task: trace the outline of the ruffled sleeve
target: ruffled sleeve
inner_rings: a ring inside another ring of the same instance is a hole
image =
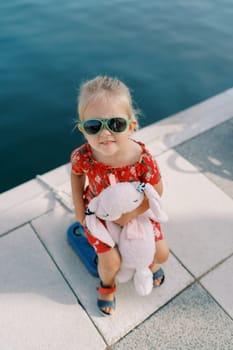
[[[85,144],[80,147],[74,150],[71,155],[71,168],[73,173],[77,175],[81,175],[85,173],[86,173],[85,169],[87,166],[88,154],[88,150],[86,144]]]

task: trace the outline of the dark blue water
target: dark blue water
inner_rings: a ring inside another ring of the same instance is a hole
[[[46,171],[68,162],[71,150],[84,141],[76,131],[72,133],[73,121],[76,116],[76,101],[77,89],[81,81],[91,78],[98,74],[111,74],[123,80],[131,87],[136,105],[143,111],[143,116],[140,120],[140,125],[144,126],[177,112],[231,87],[233,83],[233,24],[233,0],[198,0],[194,1],[180,0],[153,1],[125,0],[65,0],[46,0],[35,1],[12,0],[7,2],[1,0],[0,7],[0,117],[1,136],[0,141],[1,167],[0,191],[4,191]]]

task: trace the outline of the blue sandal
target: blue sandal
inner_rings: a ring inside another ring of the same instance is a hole
[[[111,314],[103,310],[103,308],[108,308],[115,309],[116,307],[116,300],[114,296],[114,300],[110,301],[98,299],[97,301],[97,305],[99,309],[100,312],[105,316],[110,316]],[[97,288],[98,292],[102,293],[103,294],[110,294],[116,292],[116,285],[112,286],[114,287],[109,286],[105,286],[101,281],[100,285],[101,286]]]
[[[157,286],[161,286],[164,282],[165,278],[165,276],[164,272],[162,268],[160,268],[155,272],[153,274],[153,281],[157,280],[158,278],[162,277],[160,284]]]

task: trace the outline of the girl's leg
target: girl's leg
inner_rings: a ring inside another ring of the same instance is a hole
[[[156,251],[153,262],[152,263],[150,267],[152,272],[154,273],[155,272],[160,268],[159,264],[163,263],[168,259],[169,253],[169,249],[165,240],[163,239],[155,242],[156,244]],[[154,280],[154,286],[159,286],[161,282],[162,278],[162,277],[157,278],[159,279]]]
[[[98,272],[103,285],[106,286],[113,287],[115,284],[115,278],[116,274],[120,267],[121,261],[120,255],[118,249],[116,248],[111,248],[113,249],[106,251],[108,252],[99,253],[98,256]],[[106,300],[110,301],[114,300],[114,293],[107,294],[103,294],[99,292],[99,300]],[[111,315],[114,311],[114,309],[108,308],[102,308],[104,309],[102,310]]]

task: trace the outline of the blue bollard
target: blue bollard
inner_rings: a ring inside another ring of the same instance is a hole
[[[68,241],[83,263],[89,272],[89,273],[95,277],[99,277],[97,267],[97,255],[94,249],[89,243],[85,235],[83,227],[79,222],[75,222],[68,228],[67,233],[67,237]]]

